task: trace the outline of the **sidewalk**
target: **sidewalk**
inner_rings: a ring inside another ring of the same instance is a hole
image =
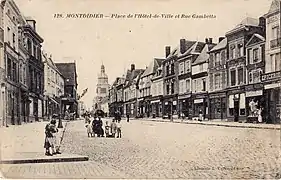
[[[200,121],[191,120],[183,119],[173,119],[173,122],[169,119],[155,118],[140,118],[138,119],[131,119],[129,120],[133,120],[150,121],[161,122],[179,123],[186,124],[197,124],[202,125],[217,126],[230,127],[243,128],[247,128],[266,129],[279,130],[281,129],[281,125],[279,124],[262,124],[246,123],[230,122],[218,120],[204,121],[200,122]]]
[[[0,164],[8,164],[31,163],[56,162],[77,161],[81,161],[88,160],[88,157],[76,155],[64,154],[63,151],[63,147],[61,148],[62,154],[53,156],[45,156],[44,141],[45,136],[44,129],[45,131],[45,126],[48,122],[36,122],[19,125],[9,126],[8,128],[4,127],[1,128],[0,137],[1,135],[1,153],[0,160],[1,158]],[[67,126],[67,122],[63,121],[63,128],[59,129],[59,140],[62,136],[64,131]]]

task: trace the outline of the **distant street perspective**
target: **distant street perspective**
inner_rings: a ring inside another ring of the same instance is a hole
[[[113,179],[281,179],[281,37],[281,0],[242,0],[238,3],[231,1],[195,1],[191,3],[167,1],[150,1],[148,6],[139,5],[139,1],[112,1],[105,3],[101,1],[52,1],[0,0],[0,165],[2,178],[20,178]],[[97,14],[91,14],[93,6]],[[128,6],[131,10],[140,12],[128,12]],[[207,11],[212,14],[198,13]]]

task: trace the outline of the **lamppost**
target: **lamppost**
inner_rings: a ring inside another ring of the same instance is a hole
[[[6,88],[5,83],[1,83],[1,92],[3,104],[3,113],[2,111],[3,115],[3,118],[2,116],[3,122],[3,126],[9,127],[8,126],[6,116],[5,110],[6,112],[5,101],[5,94]]]
[[[59,119],[58,128],[63,128],[61,116],[62,112],[61,114],[61,107],[62,99],[61,101],[62,95],[61,96],[61,91],[60,89],[58,93],[59,97]]]

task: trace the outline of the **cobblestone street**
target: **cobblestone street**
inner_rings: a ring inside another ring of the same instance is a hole
[[[63,163],[35,164],[15,165],[3,165],[6,169],[6,177],[16,178],[20,176],[26,178],[47,177],[76,178],[156,178],[266,178],[280,178],[280,161],[279,157],[280,149],[280,131],[274,130],[235,128],[185,124],[153,122],[148,121],[138,121],[134,120],[129,123],[122,121],[123,127],[123,135],[121,139],[101,138],[88,138],[86,134],[86,129],[84,125],[84,121],[69,122],[63,143],[63,152],[90,156],[88,162]]]

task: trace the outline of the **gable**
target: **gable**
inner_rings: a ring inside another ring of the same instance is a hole
[[[250,46],[254,44],[265,42],[265,38],[262,36],[258,34],[254,34],[250,39],[246,45],[247,46],[245,47]]]

